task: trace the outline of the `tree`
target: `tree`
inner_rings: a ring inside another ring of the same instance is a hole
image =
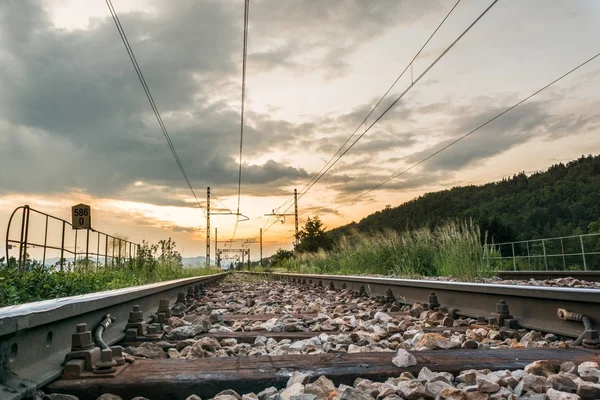
[[[286,250],[279,248],[277,252],[270,257],[270,264],[274,266],[275,266],[281,262],[288,259],[293,259],[294,255],[292,251]]]
[[[307,252],[311,253],[316,252],[320,249],[329,250],[333,247],[333,242],[319,218],[318,216],[313,218],[309,217],[305,225],[298,235],[299,237],[299,243],[296,249],[299,252]]]

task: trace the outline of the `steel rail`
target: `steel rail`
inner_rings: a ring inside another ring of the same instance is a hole
[[[482,317],[488,318],[491,314],[496,312],[496,304],[503,299],[509,307],[510,314],[517,320],[520,327],[558,334],[563,336],[577,337],[583,332],[583,324],[579,322],[566,321],[558,318],[557,311],[561,308],[589,316],[596,331],[600,329],[600,290],[593,289],[496,284],[488,284],[374,277],[285,273],[271,273],[276,279],[299,280],[316,284],[320,281],[324,288],[332,284],[339,289],[344,283],[347,288],[358,291],[362,285],[369,296],[385,296],[387,290],[391,289],[396,299],[409,305],[416,302],[427,303],[430,292],[435,292],[440,304],[457,311],[459,315],[477,318]]]
[[[208,284],[218,281],[228,273],[216,274],[182,279],[102,292],[56,299],[0,308],[0,344],[4,357],[9,359],[10,376],[4,385],[12,389],[0,390],[0,400],[32,397],[36,389],[41,387],[60,376],[62,372],[61,365],[65,356],[71,349],[71,336],[75,331],[77,324],[84,323],[92,330],[99,324],[105,315],[109,313],[117,319],[103,335],[104,340],[109,346],[125,338],[124,332],[130,312],[134,305],[139,305],[146,319],[156,312],[160,299],[174,300],[179,292],[184,291],[190,286],[199,283]]]

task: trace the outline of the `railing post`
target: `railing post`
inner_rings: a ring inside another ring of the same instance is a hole
[[[583,238],[583,236],[581,235],[579,236],[580,240],[582,255],[584,270],[585,271],[587,271],[587,268],[585,254]]]
[[[108,254],[108,237],[105,233],[105,251],[104,260],[105,262],[104,267],[108,267],[108,260],[107,262]]]
[[[115,249],[115,239],[116,238],[112,237],[112,251],[111,266],[114,267]]]
[[[118,262],[121,263],[122,261],[121,249],[122,245],[122,241],[119,237],[119,255]]]
[[[48,215],[46,215],[45,222],[45,231],[44,240],[43,257],[42,266],[45,267],[46,253],[47,247],[46,249],[47,244],[47,240],[48,222]]]
[[[546,252],[545,244],[544,239],[542,239],[543,255],[544,256],[545,270],[548,271],[547,257]]]
[[[76,229],[75,232],[75,237],[74,254],[74,267],[76,266],[77,258],[77,251],[78,233],[79,229]]]
[[[66,223],[67,222],[63,221],[62,228],[61,248],[60,261],[61,271],[65,270],[64,269],[64,251],[65,237],[65,233]]]
[[[88,229],[86,229],[86,252],[85,261],[86,271],[88,271],[89,257],[89,236],[90,230]]]
[[[563,239],[562,236],[560,240],[561,242],[562,259],[563,261],[563,270],[566,270],[566,264],[565,257],[564,246]]]
[[[513,263],[514,271],[517,271],[516,263],[515,252],[514,242],[511,243],[512,247],[512,251]]]
[[[101,238],[100,232],[97,232],[97,250],[96,254],[97,258],[96,263],[96,267],[98,270],[99,266],[99,260],[100,242],[100,236]]]
[[[18,266],[19,272],[22,272],[22,260],[24,256],[23,253],[24,242],[24,238],[26,219],[27,206],[26,205],[23,209],[22,218],[22,222],[20,235],[19,250]]]
[[[529,243],[530,242],[526,241],[527,254],[528,264],[529,270],[531,270],[531,263],[529,247]]]

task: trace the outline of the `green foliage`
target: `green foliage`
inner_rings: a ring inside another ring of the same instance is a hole
[[[296,250],[301,253],[303,252],[314,253],[321,249],[325,250],[329,250],[333,247],[333,242],[319,218],[318,216],[313,218],[309,217],[304,227],[298,234],[299,243]]]
[[[90,260],[79,260],[75,263],[66,263],[62,269],[59,262],[53,266],[44,266],[36,261],[28,260],[24,273],[19,271],[14,260],[10,260],[8,265],[0,260],[0,306],[4,306],[42,300],[134,286],[156,282],[209,274],[221,272],[216,268],[183,268],[181,264],[181,256],[174,249],[176,244],[169,239],[161,245],[161,252],[157,257],[159,245],[151,245],[145,242],[140,246],[137,259],[131,260],[118,260],[113,264],[96,268],[95,263]]]
[[[565,164],[560,163],[551,167],[546,171],[527,176],[524,172],[501,181],[478,186],[465,186],[427,194],[394,208],[389,207],[370,215],[358,222],[334,229],[330,232],[335,240],[354,231],[364,233],[371,233],[391,230],[399,232],[427,227],[432,229],[449,219],[474,220],[481,228],[481,233],[488,232],[488,240],[496,243],[503,242],[562,236],[592,232],[600,232],[600,202],[596,199],[600,198],[600,156],[583,157]]]
[[[462,222],[450,221],[433,229],[423,228],[416,230],[399,233],[395,231],[378,232],[370,235],[357,233],[340,239],[332,250],[328,252],[321,250],[315,253],[304,253],[299,256],[298,270],[314,273],[343,274],[369,274],[394,275],[407,277],[420,276],[451,276],[461,279],[471,279],[490,275],[486,254],[486,246],[480,242],[480,228],[471,221]]]

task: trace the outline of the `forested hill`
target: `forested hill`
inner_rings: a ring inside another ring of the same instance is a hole
[[[331,230],[332,236],[336,238],[354,231],[363,232],[370,232],[388,229],[401,230],[412,229],[425,226],[432,227],[448,219],[463,219],[471,217],[498,242],[568,235],[600,231],[600,156],[589,155],[567,163],[554,165],[544,172],[538,172],[528,177],[524,172],[501,181],[478,186],[455,187],[449,190],[429,193],[394,208],[389,207],[368,216],[360,221]]]

